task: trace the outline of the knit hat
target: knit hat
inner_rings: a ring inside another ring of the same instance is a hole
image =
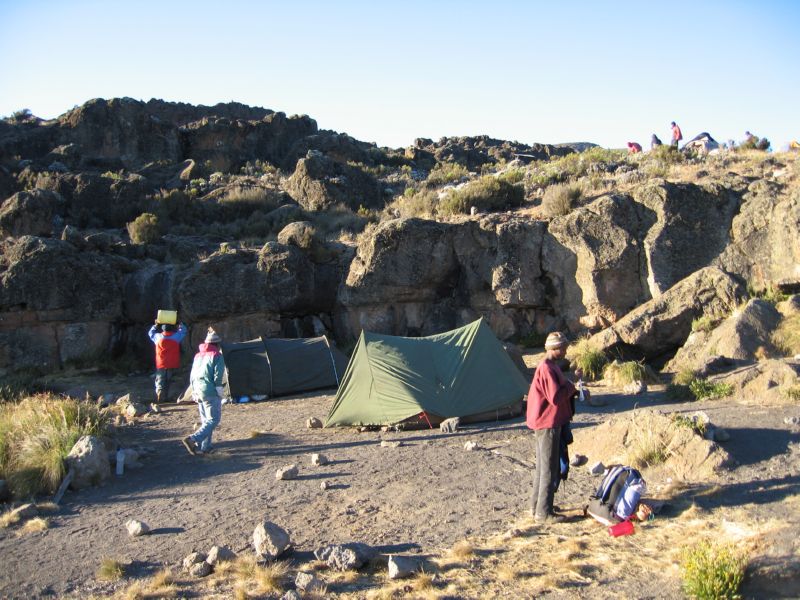
[[[545,344],[545,349],[553,349],[563,347],[569,344],[568,340],[564,334],[560,332],[552,332],[547,336]]]
[[[211,344],[216,344],[222,341],[221,337],[216,333],[212,327],[209,327],[204,343]]]

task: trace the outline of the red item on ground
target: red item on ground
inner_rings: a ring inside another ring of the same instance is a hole
[[[635,529],[633,524],[630,520],[626,520],[609,527],[608,530],[610,535],[614,537],[629,535],[635,533]]]

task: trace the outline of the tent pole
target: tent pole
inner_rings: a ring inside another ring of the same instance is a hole
[[[269,369],[270,381],[270,392],[269,396],[270,398],[274,397],[273,374],[271,363],[267,346],[262,335],[261,339],[264,349]]]
[[[339,377],[337,371],[335,362],[330,345],[329,341],[326,335],[322,335],[323,339],[324,339],[329,351],[330,356],[334,374],[336,380],[337,388],[340,383]]]

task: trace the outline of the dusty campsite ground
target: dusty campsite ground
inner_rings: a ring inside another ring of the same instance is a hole
[[[660,387],[640,396],[623,396],[615,389],[596,387],[593,394],[607,402],[605,407],[581,407],[575,429],[584,434],[614,413],[629,413],[635,406],[688,414],[702,408],[732,436],[724,446],[736,462],[717,479],[684,483],[670,480],[666,472],[647,473],[650,497],[668,500],[668,504],[654,521],[638,526],[636,535],[612,539],[600,524],[580,518],[580,510],[599,480],[578,466],[557,496],[556,504],[574,516],[569,523],[539,527],[527,515],[534,438],[521,419],[467,426],[454,434],[426,431],[360,433],[353,429],[306,429],[307,417],[324,418],[334,399],[330,392],[224,406],[213,455],[191,457],[179,442],[197,421],[195,405],[167,405],[163,412],[116,430],[122,446],[153,449],[140,469],[129,470],[100,487],[67,494],[44,531],[24,534],[13,528],[0,530],[0,596],[12,598],[114,596],[145,597],[130,587],[171,566],[177,578],[172,593],[180,597],[234,597],[233,583],[222,577],[194,580],[179,571],[180,560],[194,550],[206,552],[217,543],[247,554],[254,526],[265,518],[290,531],[294,550],[286,557],[289,568],[279,585],[291,590],[297,570],[312,570],[328,584],[326,597],[517,598],[677,598],[682,596],[678,561],[681,547],[703,538],[734,541],[751,555],[745,597],[800,597],[800,434],[782,419],[800,414],[796,405],[746,407],[733,399],[681,404],[668,404]],[[374,561],[359,573],[335,573],[314,562],[313,551],[327,543],[365,542],[383,553],[415,554],[424,559],[425,574],[406,582],[389,582],[384,561]],[[142,376],[60,382],[65,388],[79,382],[96,392],[147,392],[152,380]],[[112,583],[96,579],[102,558],[114,558],[125,565],[125,577]],[[129,539],[124,524],[130,518],[146,521],[153,533]],[[301,475],[294,481],[276,481],[275,470],[296,463]],[[310,453],[322,452],[332,461],[326,466],[311,466]],[[278,598],[282,593],[250,588],[248,597]],[[478,443],[474,451],[463,449],[466,441]],[[381,446],[382,440],[402,443],[398,446]]]

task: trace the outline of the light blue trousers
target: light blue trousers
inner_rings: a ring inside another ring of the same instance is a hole
[[[206,397],[197,403],[202,426],[190,437],[199,445],[201,451],[206,452],[211,449],[212,435],[214,430],[219,423],[221,418],[221,399],[215,396],[213,397]]]

